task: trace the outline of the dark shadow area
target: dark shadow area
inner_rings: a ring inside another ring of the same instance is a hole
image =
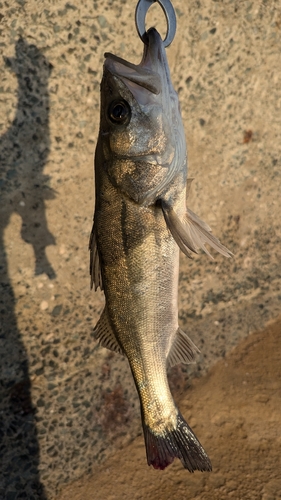
[[[46,246],[55,244],[54,236],[48,231],[45,209],[45,200],[55,197],[48,185],[48,177],[42,174],[48,157],[50,144],[49,129],[49,108],[48,81],[52,67],[40,50],[34,45],[29,44],[21,37],[16,44],[16,58],[5,58],[6,71],[11,71],[16,75],[18,82],[18,99],[15,117],[9,129],[0,137],[0,357],[0,497],[7,500],[26,499],[30,500],[37,499],[43,500],[47,498],[39,478],[39,449],[35,421],[35,409],[32,404],[28,361],[27,354],[18,329],[15,313],[15,298],[8,271],[7,255],[3,239],[3,234],[13,212],[19,214],[22,220],[21,235],[24,241],[32,245],[35,256],[35,275],[46,273],[52,280],[56,275],[46,256]],[[21,262],[17,264],[20,271]],[[31,325],[34,318],[30,318]]]

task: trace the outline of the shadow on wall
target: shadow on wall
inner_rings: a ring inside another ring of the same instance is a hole
[[[56,275],[46,256],[46,246],[55,244],[55,238],[48,230],[44,200],[54,198],[54,194],[48,186],[48,177],[42,174],[50,148],[48,79],[52,70],[52,66],[36,46],[29,44],[21,37],[16,44],[16,58],[5,58],[6,69],[14,72],[18,80],[18,100],[16,114],[12,124],[5,134],[0,137],[0,358],[0,498],[11,499],[47,499],[40,481],[38,468],[39,462],[39,449],[35,421],[35,411],[31,400],[29,371],[27,354],[18,329],[15,313],[15,298],[9,277],[6,251],[4,247],[3,234],[13,212],[19,214],[22,220],[21,235],[24,241],[32,245],[35,256],[35,275],[46,273],[52,280]]]

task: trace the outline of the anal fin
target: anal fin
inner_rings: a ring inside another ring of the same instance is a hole
[[[105,307],[97,324],[94,330],[94,337],[99,340],[100,345],[108,349],[120,354],[124,354],[122,349],[117,341],[108,317],[107,309]]]
[[[177,333],[176,331],[176,336],[168,354],[167,359],[167,367],[171,367],[177,364],[182,363],[187,364],[195,362],[195,355],[201,351],[197,347],[191,340],[185,332],[178,328]]]

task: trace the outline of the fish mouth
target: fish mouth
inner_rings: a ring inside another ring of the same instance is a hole
[[[125,60],[111,53],[105,53],[106,60],[104,64],[105,68],[112,74],[121,79],[137,99],[139,101],[140,93],[140,87],[145,89],[154,95],[158,95],[161,93],[163,86],[163,76],[165,77],[169,76],[169,69],[164,46],[161,37],[155,28],[150,28],[147,33],[147,44],[144,44],[144,48],[142,60],[140,64],[136,65]]]

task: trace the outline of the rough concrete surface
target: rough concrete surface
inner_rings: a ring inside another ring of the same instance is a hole
[[[88,241],[94,207],[93,156],[99,127],[99,91],[104,51],[110,51],[136,63],[141,59],[142,47],[134,26],[135,2],[123,0],[87,0],[80,2],[20,0],[8,2],[0,0],[0,231],[0,271],[1,275],[0,308],[0,392],[0,498],[11,500],[18,498],[52,500],[64,485],[91,472],[141,431],[138,400],[126,360],[97,346],[91,334],[104,304],[103,294],[90,292],[88,270]],[[179,92],[189,152],[189,176],[194,177],[189,206],[211,226],[215,234],[236,255],[231,261],[215,254],[213,262],[201,253],[192,260],[181,258],[179,293],[180,324],[202,351],[196,365],[175,367],[170,374],[172,391],[183,391],[193,378],[205,373],[254,330],[261,329],[280,312],[280,213],[281,2],[272,0],[244,1],[174,0],[178,21],[177,35],[168,53],[175,89]],[[146,24],[155,25],[164,35],[165,23],[161,9],[155,5],[150,10]],[[245,408],[241,405],[239,418],[245,418]],[[200,422],[204,421],[203,406],[200,410]]]
[[[190,475],[177,460],[162,473],[146,466],[143,437],[138,437],[131,443],[109,458],[105,463],[94,468],[91,476],[83,477],[63,489],[57,500],[131,500],[171,500],[279,500],[281,488],[280,468],[281,464],[280,448],[281,440],[280,426],[281,404],[281,344],[280,340],[281,316],[277,322],[243,340],[233,351],[215,365],[205,376],[193,381],[191,387],[176,394],[182,410],[206,447],[212,460],[213,469],[211,473],[196,472]]]

